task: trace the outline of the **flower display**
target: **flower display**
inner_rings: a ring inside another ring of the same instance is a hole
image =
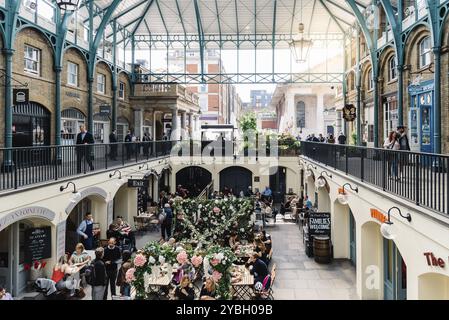
[[[147,261],[147,258],[142,254],[137,254],[135,258],[134,259],[134,264],[136,267],[140,267],[144,266]]]
[[[128,269],[125,275],[125,281],[128,283],[130,283],[136,280],[135,275],[136,268],[135,270],[135,268],[131,268],[129,269]]]
[[[148,260],[149,263],[151,264],[155,264],[156,261],[151,255]]]
[[[213,210],[214,213],[220,213],[221,211],[221,209],[217,207],[214,207]]]
[[[192,265],[196,268],[197,268],[202,264],[203,260],[202,256],[198,256],[196,255],[191,258]]]
[[[176,259],[178,262],[178,263],[182,265],[183,264],[187,262],[188,260],[188,256],[186,252],[187,251],[182,251],[177,255]]]
[[[221,273],[217,271],[213,271],[212,275],[212,279],[213,278],[215,282],[219,282],[222,277],[222,273]]]

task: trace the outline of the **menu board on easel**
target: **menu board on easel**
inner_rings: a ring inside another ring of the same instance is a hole
[[[41,227],[39,228],[32,228],[25,230],[25,260],[28,264],[39,260],[51,258],[51,227]]]

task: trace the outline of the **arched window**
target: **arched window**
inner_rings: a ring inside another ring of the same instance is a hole
[[[305,128],[305,104],[303,101],[299,101],[296,106],[296,117],[297,127],[300,128]]]
[[[394,55],[388,59],[388,81],[391,81],[396,79],[397,77],[397,71],[396,56]]]
[[[426,66],[430,65],[432,56],[431,41],[430,36],[427,36],[419,42],[419,67],[422,68]]]

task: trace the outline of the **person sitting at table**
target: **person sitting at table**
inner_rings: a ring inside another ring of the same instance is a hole
[[[78,273],[80,269],[79,267],[71,267],[68,263],[68,258],[67,254],[65,254],[60,257],[56,265],[54,266],[52,275],[51,280],[55,282],[55,288],[59,291],[65,290],[70,291],[70,296],[75,296],[75,280],[72,275]]]
[[[291,211],[292,201],[292,197],[288,197],[287,201],[285,203],[281,203],[280,215],[281,213],[284,217],[286,212]]]
[[[271,235],[266,232],[266,230],[262,230],[260,238],[261,240],[264,244],[268,253],[270,252],[272,248],[272,244]]]
[[[215,282],[211,276],[210,276],[208,277],[207,277],[204,283],[200,293],[200,300],[216,300],[216,286]]]
[[[69,264],[70,266],[79,268],[79,272],[74,274],[75,284],[75,291],[79,291],[85,288],[84,272],[86,265],[90,262],[91,258],[82,243],[78,243],[75,248],[75,250],[72,254],[69,260]]]
[[[106,235],[107,239],[110,239],[111,237],[116,238],[120,238],[121,236],[117,229],[117,225],[113,223],[111,225],[110,223],[108,230],[106,231]]]
[[[261,260],[259,254],[257,253],[253,253],[246,263],[246,267],[248,268],[248,267],[252,266],[252,268],[250,268],[250,272],[254,277],[254,285],[258,282],[264,283],[263,282],[265,278],[269,273],[267,265]]]
[[[131,241],[132,249],[133,252],[137,251],[136,246],[135,234],[130,224],[125,221],[124,220],[122,216],[117,216],[116,222],[117,230],[120,234],[121,236],[130,240]]]
[[[237,233],[238,232],[232,231],[230,235],[229,242],[228,240],[229,246],[232,250],[235,250],[240,244]]]
[[[194,300],[195,294],[194,289],[189,276],[185,275],[186,276],[183,276],[180,283],[176,288],[174,294],[175,297],[180,300]]]
[[[268,254],[266,246],[260,238],[256,238],[254,242],[255,246],[255,252],[259,254],[261,260],[268,266],[269,263],[268,258]]]

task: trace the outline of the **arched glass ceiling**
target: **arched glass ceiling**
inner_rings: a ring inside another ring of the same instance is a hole
[[[219,38],[223,40],[232,36],[237,36],[241,39],[249,39],[258,35],[281,35],[289,37],[297,32],[298,23],[302,22],[305,26],[305,34],[341,34],[354,23],[355,18],[350,7],[345,0],[121,0],[114,12],[110,21],[117,20],[118,28],[117,41],[127,40],[133,34],[139,39],[149,40],[185,37],[206,36]],[[98,27],[105,12],[113,4],[114,0],[94,0],[94,26]],[[77,15],[84,17],[86,24],[88,20],[88,0],[84,0]],[[356,0],[361,11],[371,4],[372,0]],[[105,34],[106,40],[112,40],[112,27],[108,24]]]

